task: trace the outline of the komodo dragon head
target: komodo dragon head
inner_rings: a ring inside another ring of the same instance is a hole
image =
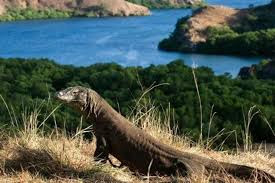
[[[59,91],[56,94],[56,98],[66,104],[80,111],[81,112],[86,112],[89,114],[88,115],[96,110],[99,102],[100,100],[100,96],[93,90],[84,87],[78,86],[74,86],[76,87],[70,87],[66,89]]]

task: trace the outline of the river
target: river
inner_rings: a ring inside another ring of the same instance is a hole
[[[226,72],[236,76],[241,67],[257,63],[263,58],[256,57],[244,57],[194,54],[174,53],[164,52],[157,49],[158,42],[169,35],[173,30],[178,18],[191,14],[191,9],[170,9],[168,10],[152,10],[152,15],[144,17],[130,17],[126,18],[122,17],[94,18],[76,18],[66,19],[44,20],[20,21],[0,23],[0,57],[50,58],[61,64],[70,64],[78,66],[85,66],[100,62],[115,62],[124,66],[147,66],[151,64],[165,64],[176,59],[183,59],[187,65],[207,66],[213,69],[216,74],[222,74]],[[208,0],[208,4],[214,4],[225,5],[238,8],[243,8],[247,7],[251,4],[257,5],[271,2],[268,0]]]

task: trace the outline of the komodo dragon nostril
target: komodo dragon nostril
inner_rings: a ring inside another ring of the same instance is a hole
[[[55,98],[59,98],[65,94],[61,91],[60,92],[56,92],[55,94]]]

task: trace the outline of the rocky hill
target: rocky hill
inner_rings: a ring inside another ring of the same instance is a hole
[[[252,65],[251,67],[245,67],[241,68],[239,73],[239,77],[243,79],[249,79],[253,78],[262,79],[275,79],[275,59],[271,60],[263,60],[261,63]]]
[[[126,0],[133,3],[138,4],[145,6],[149,8],[181,8],[185,7],[196,6],[201,4],[204,2],[201,0]]]
[[[76,15],[83,16],[120,16],[143,15],[149,15],[150,11],[146,7],[139,5],[134,4],[123,0],[111,0],[113,1],[105,0],[0,0],[0,15],[10,17],[16,16],[21,17],[19,16],[23,14],[24,10],[32,10],[32,14],[34,14],[33,12],[39,11],[38,14],[49,10],[57,12],[65,12],[72,16]]]
[[[208,27],[212,26],[214,27],[221,26],[231,24],[236,17],[240,11],[240,10],[235,9],[222,6],[207,6],[207,7],[200,9],[195,12],[194,13],[192,17],[188,18],[189,17],[184,17],[181,21],[177,22],[180,24],[178,28],[175,36],[179,36],[177,37],[181,40],[178,40],[185,44],[185,46],[191,49],[192,50],[194,50],[197,44],[201,42],[205,42],[207,38],[207,34],[206,36],[205,31]]]
[[[164,39],[159,45],[159,48],[164,50],[171,51],[196,52],[220,54],[232,54],[255,55],[273,55],[275,51],[266,51],[269,50],[275,50],[275,46],[272,44],[268,44],[268,42],[275,42],[275,17],[274,13],[275,9],[275,3],[273,2],[267,5],[256,7],[252,7],[248,9],[235,9],[222,6],[208,6],[195,11],[191,17],[185,17],[179,20],[174,31],[168,39]]]

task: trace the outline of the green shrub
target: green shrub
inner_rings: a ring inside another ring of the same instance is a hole
[[[198,46],[198,51],[205,53],[233,54],[246,55],[275,55],[275,29],[270,29],[251,32],[246,32],[238,34],[231,29],[227,27],[214,27],[207,29],[207,38],[206,42],[200,43]]]
[[[5,14],[0,16],[0,21],[7,21],[22,20],[39,19],[58,18],[67,18],[75,15],[73,12],[56,10],[54,9],[36,10],[28,8],[26,9],[16,9],[8,10]]]

